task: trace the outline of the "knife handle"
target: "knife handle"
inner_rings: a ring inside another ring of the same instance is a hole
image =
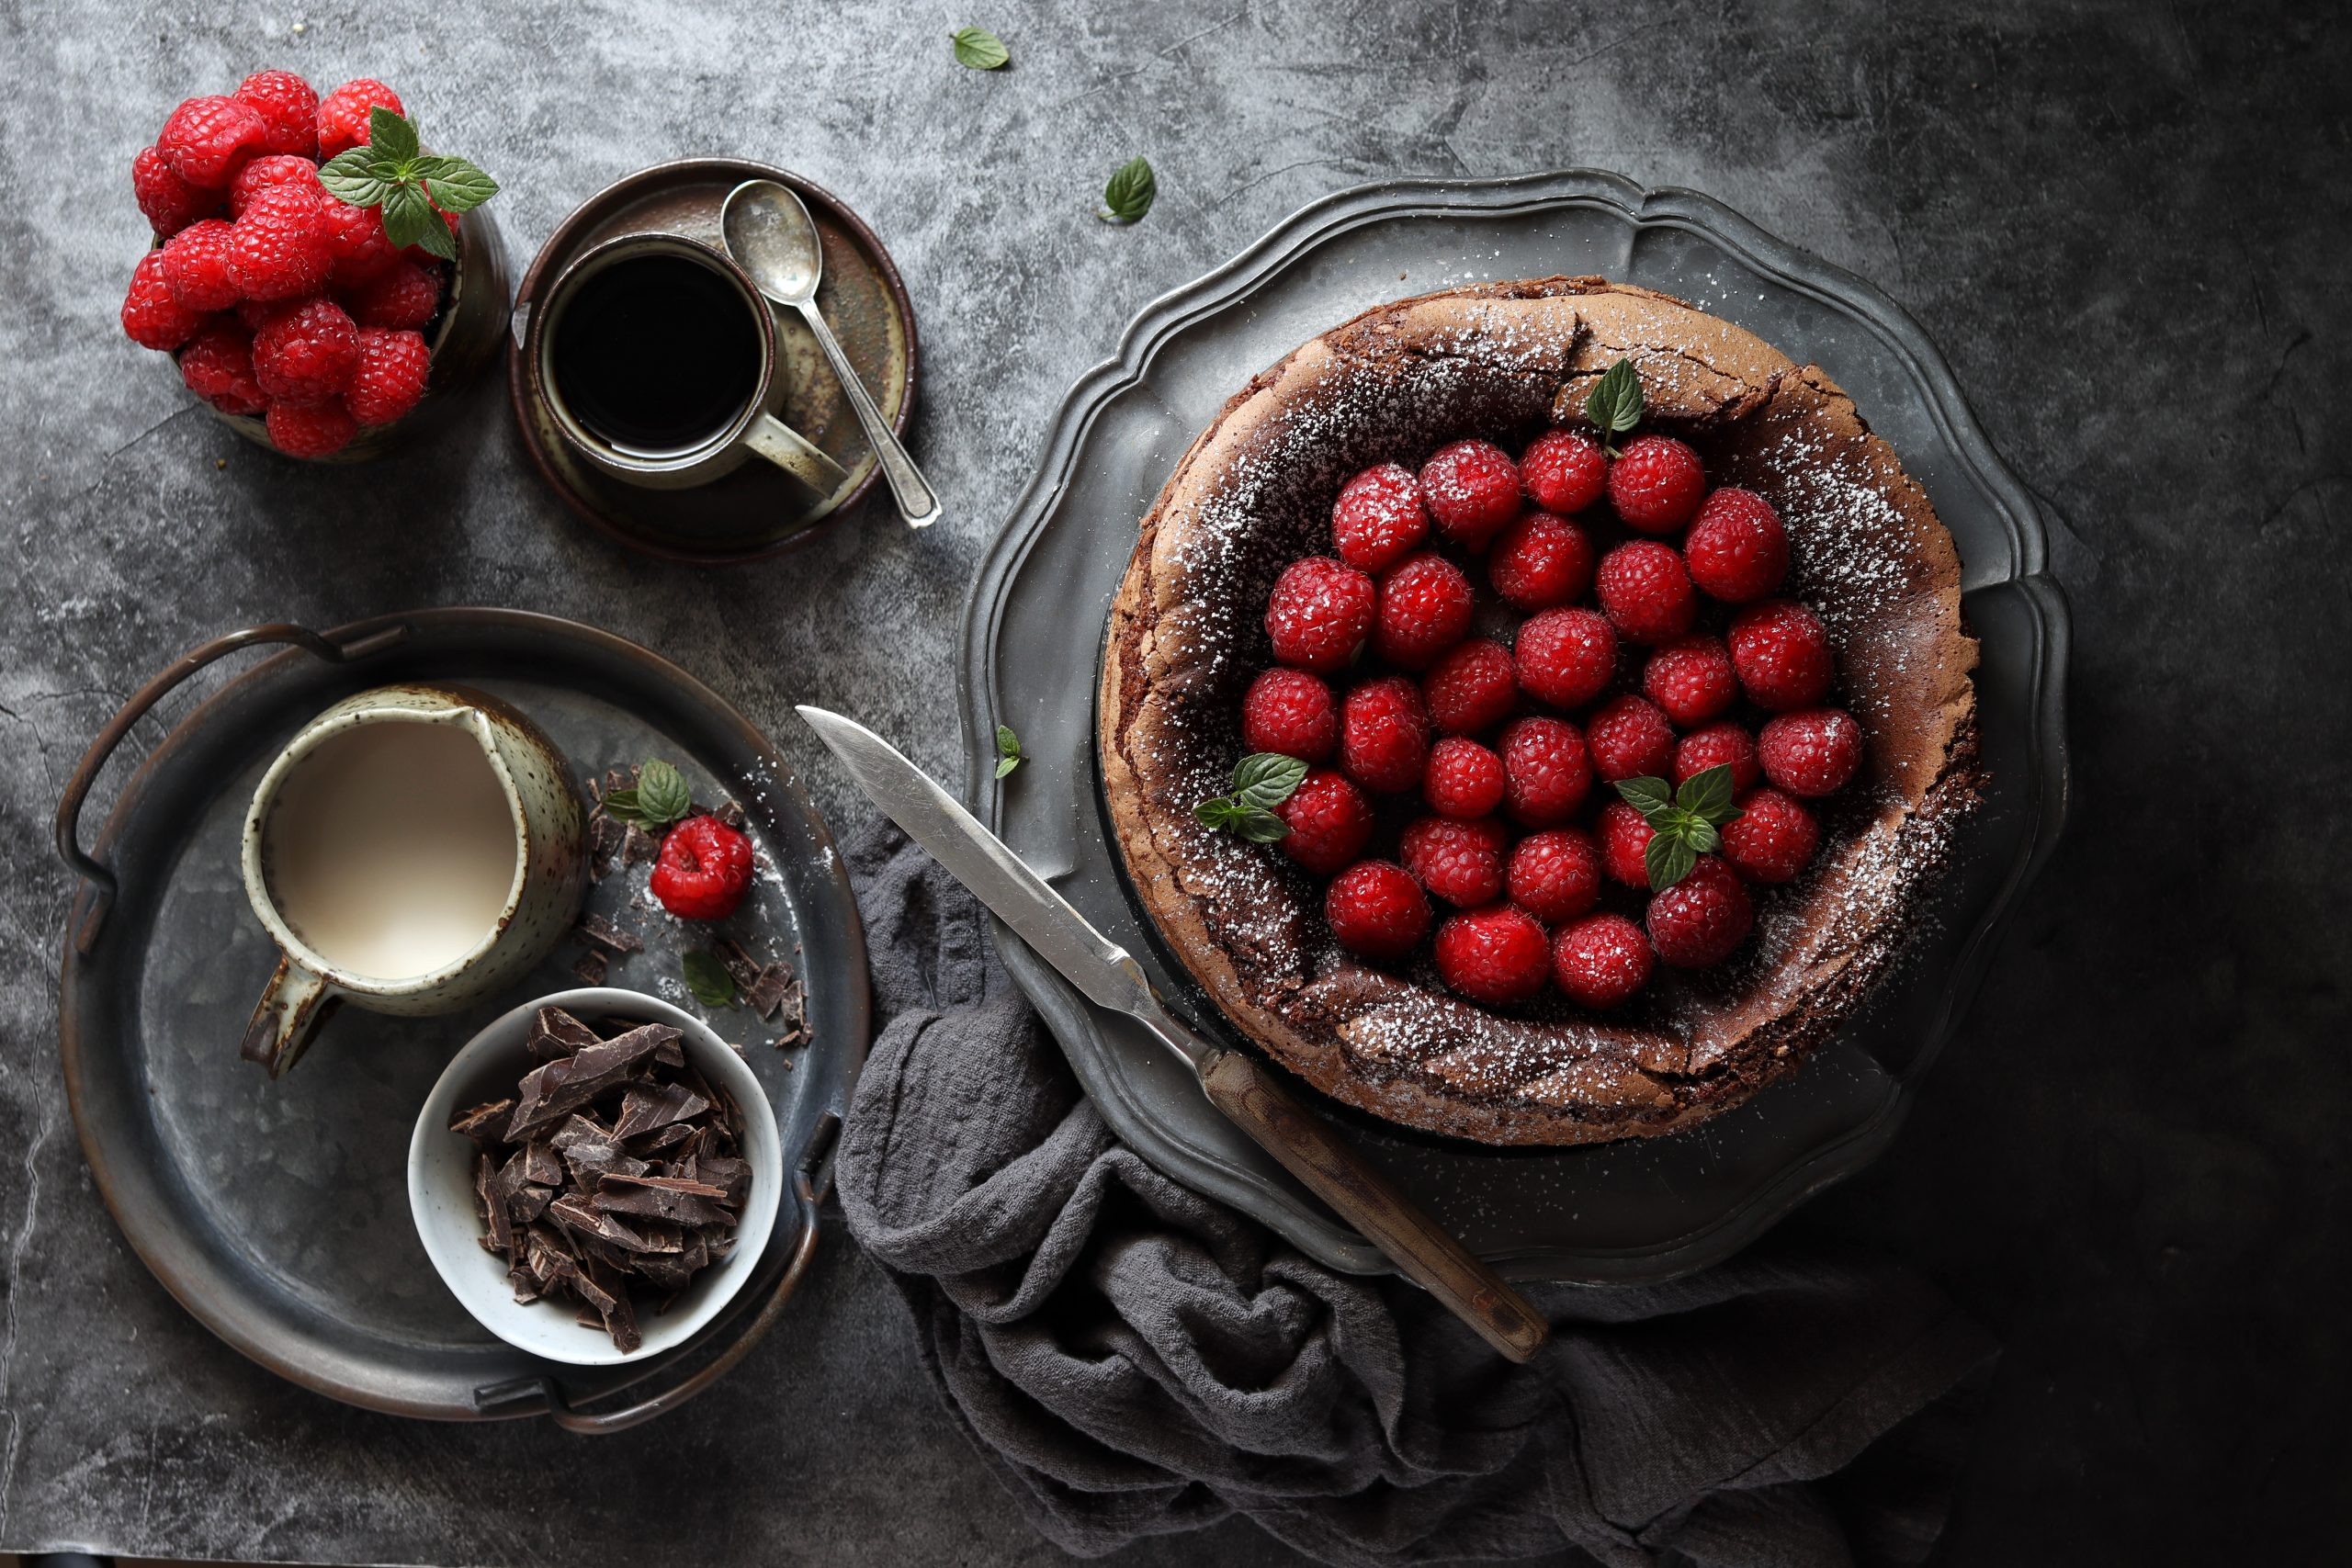
[[[1548,1337],[1548,1324],[1528,1301],[1381,1174],[1321,1117],[1301,1104],[1252,1055],[1221,1047],[1200,1066],[1200,1078],[1211,1101],[1327,1204],[1506,1358],[1515,1362],[1528,1361]]]

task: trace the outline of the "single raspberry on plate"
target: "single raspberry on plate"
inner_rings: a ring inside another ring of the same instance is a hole
[[[1422,778],[1422,795],[1431,809],[1445,817],[1467,819],[1487,817],[1501,806],[1507,785],[1502,762],[1496,753],[1476,740],[1454,735],[1439,739],[1431,748]]]
[[[1679,968],[1702,968],[1726,959],[1747,937],[1753,924],[1753,907],[1738,877],[1714,854],[1702,854],[1690,873],[1651,899],[1645,919],[1650,940],[1661,960]]]
[[[163,252],[152,250],[141,256],[136,265],[120,314],[122,327],[130,340],[151,349],[168,351],[188,341],[204,322],[205,313],[182,304],[175,299],[165,278]]]
[[[1576,919],[1591,909],[1600,895],[1602,875],[1598,850],[1589,835],[1571,826],[1530,833],[1513,847],[1507,864],[1506,882],[1509,899],[1549,926]]]
[[[1482,908],[1462,910],[1447,918],[1437,932],[1434,953],[1440,976],[1450,989],[1473,1000],[1492,1006],[1525,1001],[1542,990],[1551,972],[1549,945],[1543,928],[1530,914],[1503,903]]]
[[[1634,922],[1622,915],[1607,912],[1591,915],[1557,931],[1552,946],[1554,981],[1572,1000],[1595,1009],[1608,1009],[1623,1003],[1644,988],[1653,972],[1655,958],[1649,940]]]
[[[221,316],[207,321],[179,351],[178,363],[185,385],[193,393],[224,413],[251,416],[262,413],[266,400],[254,374],[250,334],[231,317]]]
[[[1507,454],[1490,443],[1476,439],[1458,441],[1440,449],[1420,468],[1419,479],[1424,502],[1439,530],[1452,540],[1476,552],[1517,518],[1521,508],[1521,490],[1519,471]]]
[[[1332,508],[1332,530],[1336,552],[1341,560],[1362,570],[1377,574],[1420,546],[1430,527],[1417,479],[1409,470],[1392,461],[1363,469],[1342,488]]]
[[[1590,585],[1595,554],[1589,536],[1577,525],[1548,511],[1530,509],[1497,540],[1487,559],[1488,577],[1499,596],[1521,610],[1534,611],[1568,604],[1583,595]]]
[[[695,816],[674,824],[663,838],[649,886],[669,912],[684,919],[712,920],[725,919],[735,911],[752,883],[753,869],[752,843],[743,832],[711,816]]]
[[[1374,626],[1377,594],[1371,577],[1329,557],[1307,557],[1287,567],[1272,590],[1264,623],[1277,660],[1320,674],[1333,674],[1347,666]],[[375,295],[373,288],[363,291],[361,309],[367,311]]]
[[[162,276],[175,300],[189,310],[203,312],[224,310],[235,303],[241,294],[228,269],[233,225],[219,219],[206,219],[191,223],[166,241],[162,249]]]
[[[1307,872],[1329,878],[1356,860],[1368,841],[1375,825],[1372,803],[1357,786],[1334,769],[1320,768],[1311,771],[1289,797],[1272,808],[1290,829],[1277,843],[1282,851]]]
[[[1339,734],[1338,705],[1329,687],[1318,677],[1302,671],[1277,667],[1259,674],[1245,696],[1242,706],[1242,734],[1251,751],[1283,753],[1312,763],[1326,761],[1336,746]]]
[[[316,164],[307,158],[289,154],[277,154],[255,158],[244,165],[229,186],[228,200],[232,216],[240,215],[260,191],[279,185],[299,184],[324,195],[324,188],[318,181]]]
[[[254,110],[266,124],[265,152],[315,158],[318,152],[317,131],[318,94],[300,75],[280,69],[266,69],[248,75],[232,96]]]
[[[334,260],[322,209],[328,198],[319,188],[288,182],[258,190],[235,221],[229,259],[231,276],[245,297],[265,301],[291,299],[316,291],[325,283]]]
[[[1364,860],[1346,868],[1328,885],[1325,899],[1326,920],[1337,941],[1348,950],[1377,960],[1395,960],[1408,954],[1428,931],[1433,915],[1422,886],[1403,867],[1385,861]]]
[[[170,114],[155,144],[174,171],[188,184],[214,191],[227,186],[245,161],[262,151],[268,135],[268,126],[254,109],[228,96],[210,96],[186,99]]]
[[[1744,691],[1759,706],[1777,712],[1814,705],[1827,693],[1834,675],[1834,660],[1826,629],[1812,610],[1793,600],[1778,599],[1747,605],[1734,615],[1727,635],[1730,657]]]
[[[1633,540],[1615,547],[1603,558],[1596,574],[1596,590],[1602,610],[1619,633],[1632,642],[1647,645],[1661,644],[1681,637],[1690,629],[1697,612],[1697,598],[1680,556],[1670,547],[1654,540]]]
[[[1538,716],[1520,719],[1502,733],[1499,750],[1506,773],[1506,801],[1510,816],[1528,828],[1544,828],[1566,822],[1583,804],[1591,785],[1591,769],[1582,736],[1574,725],[1556,718]]]
[[[159,148],[143,148],[133,157],[132,180],[137,203],[157,237],[166,238],[200,218],[216,215],[220,209],[220,192],[194,186],[181,177],[172,167]]]
[[[438,266],[426,266],[396,255],[395,260],[360,283],[352,295],[353,315],[363,325],[397,329],[423,329],[439,307],[442,285]],[[1368,625],[1370,595],[1368,580],[1365,595]],[[340,224],[330,223],[331,247],[333,235]]]
[[[1509,832],[1494,819],[1461,820],[1437,816],[1420,817],[1403,829],[1399,840],[1399,856],[1408,870],[1436,897],[1458,908],[1476,907],[1498,897],[1504,884],[1504,855]]]
[[[1792,880],[1811,860],[1819,843],[1819,829],[1812,814],[1800,802],[1777,789],[1767,786],[1747,792],[1736,800],[1743,815],[1720,829],[1723,857],[1739,874],[1759,883],[1777,884]]]
[[[1747,731],[1736,722],[1722,721],[1685,735],[1677,743],[1670,779],[1677,787],[1699,773],[1719,765],[1731,766],[1735,792],[1743,792],[1756,785],[1761,776],[1754,742]]]
[[[1471,586],[1459,567],[1431,551],[1407,558],[1379,581],[1374,641],[1376,649],[1386,661],[1408,670],[1420,671],[1466,636],[1475,606]]]
[[[389,424],[410,413],[424,393],[430,370],[430,353],[421,334],[414,332],[362,327],[357,329],[359,355],[345,400],[349,411],[364,425]]]
[[[396,265],[407,265],[383,231],[380,208],[353,206],[334,198],[322,205],[322,217],[334,259],[331,276],[337,287],[353,289],[382,276]],[[431,299],[438,304],[437,274],[432,280]],[[422,320],[409,325],[422,326]]]
[[[1531,617],[1519,628],[1513,658],[1518,682],[1532,697],[1559,708],[1577,708],[1597,697],[1614,675],[1618,640],[1609,622],[1591,610],[1569,607],[1545,610]]]
[[[322,299],[309,300],[273,318],[255,333],[253,352],[257,380],[273,405],[312,406],[338,402],[351,380],[360,357],[357,330],[339,306]]]
[[[1592,441],[1572,431],[1554,429],[1538,437],[1522,455],[1519,465],[1527,494],[1544,510],[1562,514],[1579,513],[1598,500],[1605,488],[1608,466],[1604,454]]]
[[[1426,708],[1417,684],[1407,676],[1394,675],[1373,680],[1351,690],[1342,703],[1339,765],[1347,775],[1367,789],[1379,793],[1400,794],[1416,789],[1420,783],[1430,741]]]
[[[405,112],[399,96],[379,81],[366,78],[351,80],[334,89],[320,101],[317,115],[317,154],[323,162],[355,146],[368,143],[369,137],[369,114],[372,107],[380,106],[403,116]]]
[[[1865,748],[1860,725],[1848,714],[1838,709],[1819,708],[1779,715],[1766,724],[1757,739],[1758,759],[1765,777],[1781,789],[1800,797],[1816,798],[1833,794],[1850,781],[1860,766]]]
[[[1681,527],[1699,509],[1706,489],[1703,469],[1697,453],[1685,443],[1668,436],[1647,434],[1630,440],[1608,469],[1606,489],[1612,506],[1628,527],[1645,534],[1669,534]]]
[[[1659,707],[1643,697],[1628,694],[1612,699],[1592,714],[1585,726],[1586,743],[1598,778],[1608,783],[1640,777],[1663,777],[1670,768],[1677,737],[1670,723]]]
[[[1784,579],[1790,559],[1786,531],[1775,510],[1761,496],[1744,489],[1726,487],[1713,491],[1702,504],[1683,543],[1688,568],[1695,584],[1710,596],[1725,603],[1743,604],[1776,592]]]
[[[300,457],[323,457],[342,449],[357,434],[357,423],[339,400],[322,404],[308,406],[272,402],[266,409],[266,423],[272,445],[288,455]]]
[[[1638,809],[1621,798],[1608,801],[1601,807],[1597,824],[1597,838],[1602,867],[1611,879],[1631,887],[1647,888],[1649,885],[1645,858],[1648,846],[1655,830]]]
[[[1643,691],[1676,725],[1688,728],[1702,725],[1724,713],[1738,696],[1739,685],[1728,650],[1721,638],[1700,633],[1681,637],[1657,649],[1649,657],[1643,674]]]
[[[1422,688],[1432,725],[1440,733],[1451,735],[1476,734],[1490,729],[1509,716],[1517,701],[1517,677],[1511,653],[1492,639],[1476,638],[1459,644],[1438,659],[1422,678]]]

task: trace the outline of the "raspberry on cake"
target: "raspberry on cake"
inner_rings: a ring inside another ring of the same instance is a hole
[[[1622,915],[1606,912],[1590,916],[1561,930],[1554,940],[1552,952],[1555,983],[1566,995],[1584,1006],[1603,1010],[1617,1007],[1639,992],[1648,983],[1654,965],[1653,947],[1640,927]]]
[[[1577,525],[1546,510],[1529,510],[1496,541],[1487,560],[1488,578],[1500,598],[1520,610],[1532,611],[1566,604],[1582,597],[1590,586],[1595,555],[1589,536]]]
[[[1731,767],[1734,791],[1738,794],[1751,788],[1762,778],[1753,739],[1737,722],[1722,721],[1684,735],[1677,742],[1669,779],[1677,787],[1700,773],[1719,765]]]
[[[1499,896],[1504,886],[1504,852],[1509,835],[1502,825],[1488,818],[1468,821],[1430,815],[1413,821],[1399,835],[1399,852],[1406,868],[1432,896],[1461,908],[1487,904]]]
[[[1374,583],[1368,575],[1329,557],[1308,557],[1291,565],[1277,581],[1270,595],[1264,623],[1276,660],[1318,674],[1332,674],[1346,667],[1373,628],[1376,606]]]
[[[1549,512],[1565,515],[1579,513],[1600,498],[1606,484],[1608,462],[1600,446],[1576,432],[1555,428],[1537,437],[1521,456],[1520,466],[1524,488],[1536,505]]]
[[[1836,793],[1853,777],[1862,761],[1864,744],[1860,729],[1850,715],[1839,710],[1824,708],[1779,715],[1766,724],[1757,739],[1757,754],[1763,774],[1778,787],[1800,797],[1817,798]]]
[[[1643,697],[1628,694],[1613,699],[1590,715],[1585,728],[1586,742],[1597,777],[1608,784],[1636,777],[1663,775],[1670,767],[1675,741],[1674,729],[1662,710]]]
[[[1549,947],[1542,926],[1524,911],[1499,903],[1484,908],[1464,910],[1448,917],[1438,931],[1434,952],[1436,964],[1449,988],[1474,1000],[1495,1005],[1519,1004],[1533,997],[1545,984],[1551,967]]]
[[[1574,725],[1551,717],[1536,716],[1519,720],[1502,733],[1500,750],[1506,775],[1506,799],[1510,817],[1530,828],[1548,827],[1571,819],[1589,795],[1593,775],[1582,736]]]
[[[1342,488],[1332,508],[1332,532],[1336,551],[1342,561],[1365,572],[1380,573],[1419,547],[1429,534],[1430,523],[1418,481],[1411,472],[1392,461],[1365,469]]]
[[[1654,540],[1634,540],[1618,547],[1603,558],[1596,574],[1596,591],[1603,614],[1620,635],[1636,644],[1656,645],[1680,637],[1690,629],[1697,613],[1696,596],[1680,556],[1670,547]]]
[[[1497,727],[1510,715],[1517,702],[1518,680],[1512,654],[1492,639],[1480,638],[1464,642],[1440,658],[1423,677],[1422,687],[1431,723],[1439,732],[1450,735],[1473,735]]]
[[[1578,708],[1601,694],[1614,674],[1617,652],[1616,635],[1608,621],[1588,608],[1559,608],[1539,613],[1521,626],[1513,655],[1518,684],[1535,699],[1560,708]]]
[[[1607,471],[1606,489],[1612,506],[1627,526],[1642,533],[1663,535],[1677,531],[1699,511],[1705,490],[1704,469],[1697,454],[1689,445],[1671,437],[1647,434],[1630,440]]]
[[[1785,577],[1789,562],[1787,535],[1779,515],[1762,497],[1750,491],[1727,486],[1712,492],[1701,507],[1683,543],[1686,563],[1694,583],[1709,596],[1724,603],[1744,604],[1777,592]]]
[[[1678,726],[1692,729],[1720,716],[1738,698],[1740,688],[1729,653],[1721,638],[1704,633],[1677,639],[1653,651],[1643,670],[1643,692]]]
[[[1819,828],[1812,814],[1794,798],[1770,786],[1748,790],[1736,800],[1742,815],[1721,829],[1722,855],[1733,868],[1749,880],[1770,884],[1787,883],[1798,875],[1811,860],[1819,841]]]
[[[1342,703],[1340,716],[1340,766],[1344,773],[1369,791],[1400,795],[1419,787],[1430,749],[1430,729],[1425,707],[1416,683],[1404,676],[1386,676],[1351,689]]]
[[[1379,581],[1374,645],[1381,659],[1410,671],[1422,670],[1467,634],[1474,609],[1472,590],[1462,570],[1440,555],[1426,552],[1405,558]]]
[[[1430,808],[1444,817],[1470,819],[1489,816],[1500,807],[1506,791],[1506,774],[1500,759],[1487,747],[1464,737],[1451,736],[1439,739],[1431,748],[1424,771],[1422,793]]]
[[[1609,799],[1600,807],[1597,827],[1600,859],[1608,877],[1624,886],[1646,890],[1650,886],[1645,859],[1654,830],[1646,818],[1635,807],[1622,799]]]
[[[1723,961],[1746,940],[1753,921],[1753,908],[1738,878],[1717,857],[1702,855],[1688,875],[1651,897],[1645,921],[1653,946],[1665,963],[1681,968],[1702,968]]]
[[[1775,712],[1813,705],[1826,694],[1834,678],[1835,664],[1826,629],[1812,610],[1792,600],[1778,599],[1745,606],[1733,616],[1727,635],[1729,654],[1742,688],[1757,705]]]
[[[1418,477],[1424,501],[1439,530],[1456,544],[1476,552],[1517,518],[1522,500],[1519,471],[1508,455],[1488,441],[1462,439],[1439,450],[1423,466]]]
[[[1289,829],[1277,843],[1283,852],[1311,874],[1331,876],[1361,856],[1376,825],[1373,806],[1362,790],[1338,771],[1323,767],[1310,771],[1290,796],[1272,808]]]
[[[1512,848],[1506,868],[1506,886],[1510,900],[1548,925],[1556,925],[1585,914],[1597,903],[1602,890],[1600,854],[1589,835],[1575,828],[1557,828],[1529,833]]]
[[[1395,960],[1415,950],[1430,928],[1433,915],[1422,886],[1402,867],[1387,862],[1364,860],[1336,874],[1327,889],[1324,901],[1325,919],[1335,939],[1349,950],[1375,959]]]
[[[1339,710],[1329,686],[1317,677],[1303,671],[1279,667],[1265,671],[1254,681],[1242,705],[1242,735],[1250,751],[1278,752],[1313,763],[1326,761],[1336,748],[1339,735]]]

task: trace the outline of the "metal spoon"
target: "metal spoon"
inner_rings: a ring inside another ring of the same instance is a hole
[[[941,516],[937,497],[891,430],[814,303],[822,268],[821,248],[814,222],[796,192],[776,182],[756,179],[740,185],[727,197],[722,212],[722,229],[728,251],[770,301],[797,309],[820,345],[876,453],[878,465],[909,525],[927,527]]]

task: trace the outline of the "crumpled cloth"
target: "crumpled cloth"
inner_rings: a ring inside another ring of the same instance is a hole
[[[1243,1514],[1278,1539],[1328,1563],[1371,1565],[1585,1554],[1609,1565],[1673,1561],[1735,1568],[1919,1562],[1939,1533],[1973,1398],[1996,1347],[1930,1282],[1890,1262],[1762,1243],[1726,1264],[1657,1288],[1537,1289],[1555,1336],[1529,1366],[1512,1367],[1409,1284],[1333,1273],[1252,1220],[1165,1177],[1120,1143],[1081,1091],[1055,1042],[994,958],[983,909],[919,850],[886,828],[861,838],[848,857],[867,926],[881,1032],[863,1072],[836,1165],[849,1227],[905,1294],[926,1368],[978,1450],[1039,1530],[1069,1551],[1088,1555]]]

